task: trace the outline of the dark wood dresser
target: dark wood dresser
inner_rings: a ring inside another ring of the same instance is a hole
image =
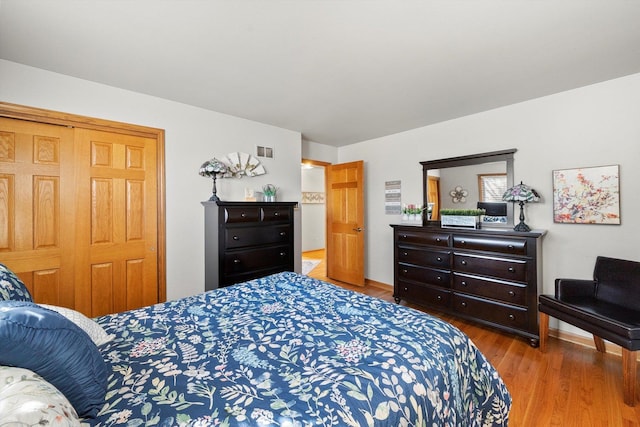
[[[294,271],[294,208],[298,202],[201,202],[205,208],[205,289],[210,290],[283,271]]]
[[[435,226],[419,226],[391,225],[394,229],[394,297],[397,303],[402,299],[485,324],[529,339],[532,346],[538,347],[539,341],[537,300],[542,288],[541,254],[544,231],[518,232],[507,230],[484,230],[448,229]]]

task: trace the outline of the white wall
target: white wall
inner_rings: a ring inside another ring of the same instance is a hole
[[[640,222],[635,216],[640,210],[640,166],[640,73],[625,77],[454,120],[339,148],[339,162],[346,162],[360,159],[365,161],[366,177],[367,246],[366,277],[383,283],[393,283],[393,252],[391,223],[399,223],[400,217],[384,214],[384,181],[402,180],[402,199],[422,200],[421,161],[506,149],[516,148],[514,168],[516,182],[522,181],[538,190],[542,197],[541,203],[526,205],[526,221],[532,228],[548,230],[543,243],[544,293],[554,293],[554,279],[560,277],[591,278],[596,255],[604,255],[640,261],[640,251],[636,240],[640,235]],[[552,170],[559,169],[605,165],[620,164],[621,225],[598,225],[554,224],[552,214]]]
[[[6,61],[0,59],[0,101],[105,119],[165,129],[166,178],[167,298],[172,299],[204,291],[204,242],[203,238],[204,216],[200,202],[208,199],[211,194],[212,180],[198,176],[199,166],[208,159],[237,151],[255,154],[255,145],[274,147],[274,159],[260,159],[268,174],[253,178],[218,180],[218,194],[224,200],[244,200],[244,187],[260,189],[264,183],[272,183],[279,187],[278,201],[300,201],[301,185],[300,170],[301,148],[301,134],[296,132],[153,97],[90,82]]]

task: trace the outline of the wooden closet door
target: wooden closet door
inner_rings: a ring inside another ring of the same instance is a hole
[[[82,285],[76,287],[76,306],[84,312],[95,316],[127,310],[158,302],[157,251],[157,201],[156,140],[138,136],[82,129],[75,129],[76,163],[79,167],[76,245],[76,283]]]
[[[0,260],[18,275],[27,286],[36,302],[74,307],[74,252],[75,192],[73,162],[74,151],[73,130],[67,127],[43,124],[20,120],[0,118]]]

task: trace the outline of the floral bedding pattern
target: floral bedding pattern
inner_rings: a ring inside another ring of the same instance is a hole
[[[106,401],[97,418],[83,422],[97,426],[394,426],[506,426],[511,402],[510,394],[496,371],[468,338],[452,325],[421,312],[377,299],[294,273],[281,273],[190,297],[97,319],[107,332],[117,337],[100,348],[112,371]]]

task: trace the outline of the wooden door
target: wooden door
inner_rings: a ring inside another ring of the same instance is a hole
[[[364,285],[364,180],[363,174],[364,168],[363,161],[346,163],[328,166],[327,181],[327,276],[332,279],[360,286]]]
[[[79,166],[77,235],[76,244],[77,256],[76,283],[87,284],[76,289],[76,306],[94,316],[122,311],[155,303],[159,300],[157,269],[157,202],[156,141],[152,138],[76,128],[77,162]]]
[[[24,281],[36,302],[64,306],[78,310],[89,316],[96,316],[156,303],[166,298],[165,279],[164,150],[162,130],[22,106],[0,102],[0,259]]]
[[[428,203],[433,203],[432,215],[430,219],[433,220],[439,220],[440,218],[439,214],[440,206],[439,177],[428,176],[428,180],[427,191],[428,192],[427,197]]]
[[[35,123],[28,121],[0,118],[0,261],[17,274],[25,284],[37,302],[74,307],[73,275],[74,271],[74,252],[72,243],[75,230],[75,215],[73,211],[75,188],[73,170],[70,166],[73,161],[73,130],[63,126]]]

